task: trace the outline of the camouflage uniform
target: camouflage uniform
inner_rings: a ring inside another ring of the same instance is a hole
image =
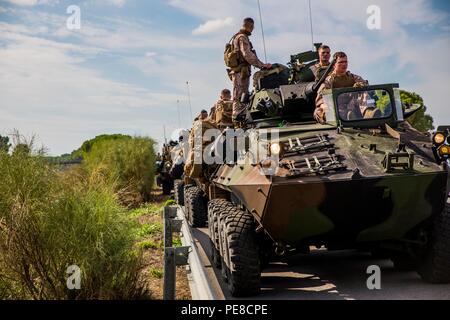
[[[323,65],[319,62],[314,65],[310,67],[310,69],[313,73],[315,77],[315,81],[321,80],[320,79],[324,73],[327,68],[328,68],[330,64],[328,63],[327,65]]]
[[[233,47],[241,52],[240,53],[242,63],[239,71],[229,71],[230,76],[233,83],[233,110],[232,114],[234,120],[238,117],[245,116],[246,107],[240,101],[241,97],[243,93],[248,93],[251,73],[251,66],[262,68],[263,64],[258,58],[249,39],[250,33],[242,30],[233,37]]]
[[[232,126],[232,101],[228,100],[219,99],[211,109],[210,111],[209,118],[221,129],[222,129],[228,126]]]
[[[352,87],[363,87],[369,85],[368,81],[357,75],[353,74],[349,71],[342,75],[338,75],[334,72],[329,75],[324,82],[319,88],[316,100],[316,108],[314,116],[320,123],[323,118],[318,114],[317,109],[324,103],[323,98],[323,91],[327,89],[339,88]]]

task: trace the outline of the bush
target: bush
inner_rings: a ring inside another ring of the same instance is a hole
[[[138,276],[141,266],[141,253],[133,250],[133,246],[136,226],[127,216],[125,209],[120,206],[113,191],[113,186],[97,171],[93,171],[87,176],[76,170],[61,173],[54,170],[42,156],[33,156],[29,153],[19,152],[9,155],[0,151],[0,242],[0,298],[7,299],[126,299],[144,297],[146,292]],[[81,270],[81,290],[68,290],[66,284],[67,277],[66,270],[69,265],[78,265]]]
[[[154,170],[156,156],[153,148],[154,142],[151,138],[136,137],[129,139],[106,140],[98,142],[93,146],[90,152],[84,155],[84,166],[90,173],[98,171],[114,186],[115,190],[119,195],[120,202],[128,206],[135,206],[145,201],[150,200],[150,195],[154,179]]]

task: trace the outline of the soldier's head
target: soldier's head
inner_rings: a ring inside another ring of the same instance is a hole
[[[248,17],[244,19],[243,22],[242,28],[247,31],[251,33],[253,31],[254,27],[254,20],[252,18]]]
[[[329,64],[330,60],[331,52],[330,47],[326,45],[321,45],[318,50],[320,62],[323,64]]]
[[[229,89],[223,89],[220,94],[220,99],[228,101],[229,100],[231,100],[231,93]]]
[[[198,120],[203,120],[207,118],[208,116],[208,112],[205,110],[201,110],[200,114],[198,118],[200,119]]]
[[[348,61],[347,56],[344,52],[336,52],[333,57],[336,61],[334,68],[335,73],[339,74],[343,74],[347,72],[348,65]]]

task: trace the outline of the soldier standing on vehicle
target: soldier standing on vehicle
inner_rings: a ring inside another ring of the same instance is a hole
[[[248,93],[251,73],[251,66],[270,69],[273,66],[269,63],[265,64],[259,60],[254,50],[249,38],[254,28],[254,20],[251,18],[244,18],[242,29],[236,34],[232,38],[229,44],[227,44],[224,55],[225,64],[230,69],[227,69],[229,76],[233,83],[233,113],[232,111],[233,122],[236,126],[240,126],[245,121],[246,115],[246,107],[240,101],[243,93]]]
[[[316,108],[314,113],[314,117],[318,122],[322,123],[326,120],[325,117],[325,110],[326,106],[323,100],[323,91],[327,89],[350,87],[361,87],[368,86],[368,81],[357,75],[353,74],[347,70],[348,66],[348,62],[347,55],[343,52],[338,52],[334,54],[334,58],[336,61],[333,72],[327,77],[323,84],[319,88],[316,100]]]
[[[325,45],[321,45],[318,49],[319,58],[319,62],[312,66],[310,68],[313,73],[315,77],[315,81],[318,81],[322,76],[327,68],[330,64],[331,51],[329,46]]]

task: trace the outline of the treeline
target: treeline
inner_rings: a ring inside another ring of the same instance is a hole
[[[18,138],[19,143],[12,146],[4,138],[2,145],[9,144],[9,148],[0,148],[0,234],[0,299],[129,299],[150,297],[143,280],[138,277],[142,264],[142,251],[134,246],[137,227],[127,208],[136,206],[149,199],[153,182],[155,157],[154,142],[151,138],[122,136],[114,139],[102,138],[81,148],[82,164],[63,171],[49,162],[42,149],[36,149],[33,144]],[[75,265],[81,269],[81,288],[75,291],[68,288],[68,267]]]

